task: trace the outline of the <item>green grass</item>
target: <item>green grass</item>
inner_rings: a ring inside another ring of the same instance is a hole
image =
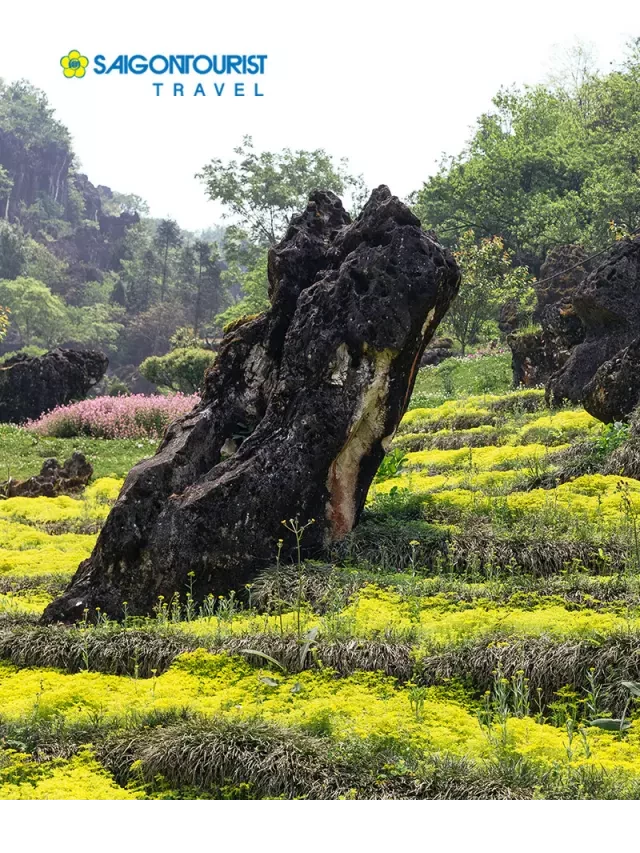
[[[111,480],[95,484],[84,497],[6,501],[0,524],[0,641],[0,798],[258,799],[263,798],[640,798],[640,704],[624,684],[640,681],[640,558],[634,536],[640,524],[640,482],[602,469],[608,455],[626,445],[629,431],[607,430],[579,409],[545,410],[542,390],[510,391],[510,356],[500,353],[473,359],[453,359],[419,373],[411,408],[397,437],[395,464],[381,471],[359,525],[320,562],[267,567],[249,587],[223,598],[214,589],[201,605],[182,594],[156,608],[156,616],[74,626],[37,626],[38,613],[62,586],[92,543],[85,522],[98,527],[119,486]],[[0,426],[0,464],[17,478],[36,473],[47,456],[67,457],[75,448],[86,453],[98,477],[120,476],[156,446],[146,441],[40,438],[16,427]],[[623,716],[632,724],[627,731],[603,731],[589,724],[594,718]]]
[[[54,457],[62,462],[71,456],[74,451],[82,452],[94,468],[94,478],[110,476],[121,478],[141,459],[153,455],[159,442],[146,439],[128,439],[108,440],[79,437],[68,439],[57,439],[37,436],[24,429],[10,425],[0,425],[0,481],[9,478],[24,479],[39,473],[44,459]]]
[[[512,383],[511,356],[507,352],[494,355],[487,355],[475,358],[450,358],[435,367],[426,367],[419,372],[410,404],[410,408],[438,405],[446,400],[467,395],[473,395],[486,393],[501,394],[509,391]]]

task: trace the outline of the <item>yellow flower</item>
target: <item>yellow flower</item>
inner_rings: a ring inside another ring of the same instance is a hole
[[[88,64],[88,59],[76,50],[71,50],[67,56],[62,57],[60,63],[63,68],[63,73],[65,77],[70,78],[77,77],[81,78],[85,75]]]

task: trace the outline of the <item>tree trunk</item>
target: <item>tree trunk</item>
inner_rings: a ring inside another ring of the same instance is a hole
[[[269,251],[270,310],[257,318],[229,330],[213,367],[207,375],[201,404],[170,426],[156,455],[133,468],[89,558],[80,567],[65,593],[46,609],[43,622],[79,620],[87,608],[91,619],[97,606],[111,618],[122,618],[124,600],[129,614],[150,614],[160,595],[166,600],[192,582],[195,599],[240,588],[273,560],[279,538],[284,540],[284,554],[295,547],[295,539],[282,524],[283,519],[316,520],[304,533],[303,548],[310,554],[347,535],[359,518],[370,485],[408,403],[422,353],[459,288],[459,271],[451,254],[421,230],[419,221],[384,185],[375,190],[359,218],[352,224],[339,199],[331,192],[314,192],[306,210],[293,218],[284,239]]]

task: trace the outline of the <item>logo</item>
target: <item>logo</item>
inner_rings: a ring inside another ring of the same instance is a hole
[[[77,50],[71,50],[69,54],[61,58],[60,63],[63,69],[63,73],[65,77],[70,78],[76,77],[81,78],[85,76],[89,60]]]

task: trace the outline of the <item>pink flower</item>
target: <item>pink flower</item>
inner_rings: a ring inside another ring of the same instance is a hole
[[[26,428],[40,435],[56,437],[73,437],[81,435],[98,438],[113,439],[161,438],[169,423],[190,411],[200,400],[199,396],[178,393],[171,396],[156,395],[152,396],[138,395],[115,397],[100,397],[58,407],[35,420],[27,422]]]

